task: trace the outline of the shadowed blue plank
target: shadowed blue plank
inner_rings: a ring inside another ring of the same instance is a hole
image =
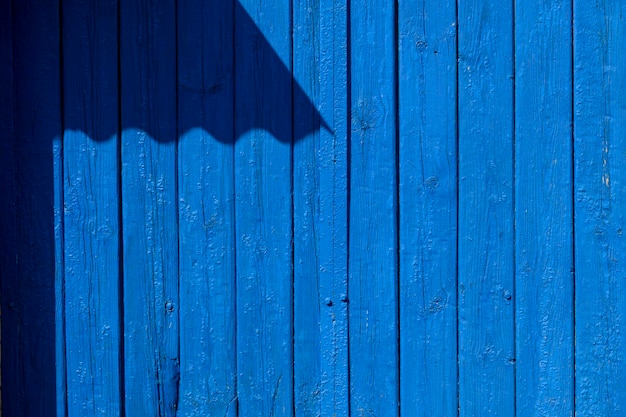
[[[402,413],[411,416],[454,415],[457,408],[456,244],[457,213],[456,144],[456,7],[453,1],[440,2],[425,0],[401,0],[398,7],[399,37],[399,96],[400,266],[400,393]]]
[[[292,83],[276,83],[273,91],[268,91],[265,80],[286,75],[280,69],[282,65],[290,66],[291,52],[290,3],[286,0],[259,2],[248,0],[235,10],[235,137],[239,138],[235,145],[237,309],[237,378],[239,414],[243,416],[291,415],[293,411],[292,250],[291,144],[292,124]],[[255,129],[249,130],[250,126],[266,126],[265,130]],[[269,42],[274,49],[268,48],[264,42]]]
[[[514,207],[513,172],[514,168],[513,67],[513,4],[509,2],[487,2],[464,0],[459,3],[459,261],[459,408],[461,416],[515,416],[515,372],[514,273]],[[520,166],[527,161],[520,159]]]
[[[398,367],[398,283],[396,143],[396,108],[395,85],[396,63],[395,9],[392,3],[381,0],[368,0],[359,3],[353,2],[350,9],[351,47],[351,104],[349,242],[349,286],[350,388],[351,414],[384,417],[398,415]]]
[[[581,417],[622,415],[626,407],[626,369],[625,365],[626,343],[626,303],[625,263],[626,245],[623,234],[626,202],[626,172],[624,162],[626,151],[626,96],[626,67],[624,14],[626,7],[622,1],[610,0],[590,3],[574,0],[574,7],[574,118],[575,190],[576,332],[576,415]]]
[[[17,243],[15,162],[14,109],[13,39],[12,2],[4,1],[0,3],[0,164],[0,193],[3,197],[2,212],[0,219],[0,255],[0,306],[0,310],[5,313],[1,329],[0,343],[4,340],[2,355],[5,362],[0,385],[7,387],[2,392],[11,394],[0,400],[0,408],[4,399],[6,409],[15,410],[19,400],[16,374],[18,365],[17,358],[17,345],[11,346],[11,341],[17,341],[17,314],[9,312],[16,304],[10,305],[9,300],[15,303],[15,290],[17,283]],[[57,350],[58,357],[64,358],[64,351]],[[6,363],[7,358],[12,359],[10,363]],[[57,335],[60,328],[57,323]],[[65,375],[64,370],[61,375]]]
[[[119,268],[118,145],[117,135],[100,142],[82,133],[90,130],[96,138],[118,125],[117,38],[117,1],[111,0],[91,4],[83,1],[65,0],[63,6],[63,125],[83,125],[81,130],[65,130],[63,144],[64,257],[65,337],[67,341],[67,370],[68,416],[119,415],[121,411],[120,384]]]
[[[347,70],[347,8],[344,0],[325,0],[320,2],[294,2],[294,76],[308,96],[317,103],[323,118],[329,123],[331,132],[322,129],[294,145],[294,316],[295,412],[297,416],[348,416],[347,313]],[[320,115],[301,98],[294,96],[294,130],[316,131]]]
[[[176,192],[177,175],[176,170],[176,56],[175,5],[173,1],[124,1],[120,3],[121,68],[121,126],[145,126],[152,136],[141,130],[129,128],[122,131],[121,155],[122,167],[123,278],[124,314],[124,368],[125,408],[129,414],[151,416],[172,416],[176,413],[178,398],[179,363],[178,354],[178,238]]]
[[[62,353],[56,350],[55,339],[58,329],[55,325],[55,243],[55,186],[54,177],[58,170],[55,159],[61,134],[61,103],[59,4],[56,0],[40,1],[25,1],[3,2],[2,7],[12,7],[12,13],[1,19],[12,18],[12,23],[3,27],[3,31],[12,29],[13,46],[3,44],[4,54],[10,54],[12,48],[13,82],[7,91],[10,95],[5,103],[13,113],[2,127],[13,131],[14,140],[12,153],[15,185],[14,211],[8,210],[15,223],[6,232],[14,232],[17,239],[7,256],[9,271],[2,271],[2,376],[3,416],[46,416],[56,411],[56,385],[55,358]],[[9,164],[1,169],[11,169]]]
[[[180,247],[180,353],[181,366],[178,416],[235,416],[237,408],[236,396],[235,269],[234,177],[233,170],[234,115],[233,110],[234,79],[233,1],[211,0],[178,2],[178,128],[197,123],[197,127],[181,134],[178,146],[178,156]],[[220,142],[215,136],[228,139]]]
[[[516,408],[528,416],[571,416],[574,411],[573,269],[572,156],[572,110],[571,1],[558,1],[541,0],[536,2],[516,1],[515,6],[515,213],[515,252],[516,258],[515,301],[516,333]]]

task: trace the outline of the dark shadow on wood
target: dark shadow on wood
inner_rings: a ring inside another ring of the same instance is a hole
[[[55,293],[56,257],[64,253],[55,243],[55,173],[53,141],[60,141],[62,130],[84,131],[85,120],[71,114],[62,114],[62,67],[69,65],[81,65],[81,62],[61,62],[60,8],[57,1],[39,2],[32,0],[10,2],[0,1],[0,190],[3,200],[0,224],[0,297],[2,312],[2,410],[6,416],[33,416],[54,415],[64,394],[57,396],[56,367],[62,366],[55,357],[57,348],[55,341],[57,303],[62,303]],[[178,129],[178,139],[191,129],[202,128],[222,143],[234,143],[240,136],[253,129],[263,129],[285,144],[299,141],[321,128],[330,130],[308,96],[292,76],[291,63],[283,61],[239,2],[229,6],[218,0],[212,0],[215,13],[223,13],[232,24],[237,47],[232,65],[216,78],[208,78],[202,90],[193,92],[206,107],[187,115]],[[120,127],[115,123],[100,125],[85,134],[95,141],[119,140],[120,129],[140,129],[159,143],[172,142],[176,137],[160,137],[131,112],[123,117],[124,125]],[[205,114],[219,111],[224,104],[219,95],[230,90],[239,101],[235,116],[237,130],[218,124],[205,125]],[[235,75],[235,63],[242,60],[255,62],[254,73]],[[246,93],[234,83],[245,78],[244,86],[253,84],[258,91],[246,99]],[[293,93],[290,100],[277,100],[273,92],[289,90],[288,85]],[[94,85],[91,97],[104,93],[107,85]],[[192,88],[179,76],[177,90]],[[179,103],[179,109],[193,109],[193,103]],[[140,39],[122,39],[121,42],[140,42]],[[205,56],[204,61],[209,62],[215,57]],[[139,72],[138,77],[151,77]],[[198,45],[198,54],[204,50]]]

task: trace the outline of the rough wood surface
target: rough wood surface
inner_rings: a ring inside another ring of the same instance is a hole
[[[118,136],[102,137],[110,129],[109,125],[118,126],[117,32],[117,4],[115,0],[103,1],[96,4],[73,0],[63,2],[63,122],[65,126],[80,126],[80,129],[65,129],[63,137],[63,242],[64,254],[63,283],[65,355],[66,364],[68,416],[118,415],[121,411],[120,372],[121,343],[119,285],[119,193]],[[62,397],[58,397],[60,406]]]
[[[573,416],[619,415],[626,405],[623,261],[624,163],[624,8],[618,0],[454,1],[243,0],[163,1],[0,0],[0,234],[2,409],[7,416],[155,415],[298,416]]]
[[[514,261],[514,213],[515,191],[513,187],[514,153],[514,133],[513,4],[509,2],[487,2],[470,0],[459,2],[459,197],[459,255],[458,260],[459,332],[459,408],[461,416],[515,416],[515,380]]]
[[[626,57],[623,47],[626,37],[624,25],[625,5],[619,1],[606,1],[591,3],[574,0],[574,153],[576,297],[576,415],[582,417],[620,415],[626,407],[626,376],[623,357],[626,350],[626,335],[623,330],[626,314],[624,277],[626,273],[625,260],[626,248],[623,235],[626,201],[625,187],[626,175],[624,160],[626,154],[625,129],[625,107]]]
[[[573,266],[572,101],[572,18],[570,1],[515,1],[515,263],[516,375],[516,409],[529,416],[571,416],[574,411],[574,330]]]
[[[449,1],[407,0],[399,2],[398,19],[399,29],[399,107],[398,111],[399,135],[399,222],[400,244],[399,273],[400,381],[414,381],[400,383],[401,410],[403,415],[428,416],[435,409],[444,416],[457,412],[457,296],[456,292],[457,216],[457,155],[456,144],[457,128],[456,111],[457,93],[456,82],[457,28],[455,3]]]

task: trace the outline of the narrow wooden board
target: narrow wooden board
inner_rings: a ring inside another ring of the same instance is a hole
[[[515,293],[516,337],[516,408],[529,416],[571,416],[574,411],[573,235],[572,164],[572,29],[571,1],[558,1],[541,0],[535,2],[515,1],[515,234],[516,284]]]
[[[459,3],[459,248],[459,278],[459,408],[461,416],[515,416],[515,335],[514,272],[515,268],[514,237],[514,83],[513,2],[483,2],[467,0]],[[527,139],[524,143],[530,144],[532,139]],[[526,160],[520,159],[521,166]]]
[[[8,387],[11,397],[7,397],[9,404],[16,400],[14,382],[16,364],[14,360],[7,364],[5,360],[18,352],[13,351],[7,355],[16,334],[16,315],[7,314],[10,308],[8,302],[17,281],[17,245],[16,202],[15,161],[14,102],[13,47],[13,28],[12,3],[8,1],[0,2],[0,139],[0,193],[3,197],[2,214],[0,218],[0,255],[0,303],[0,361],[4,359],[4,372],[0,362],[0,410],[2,406],[2,387]],[[1,325],[3,311],[5,316],[3,326]],[[1,350],[3,345],[1,340],[4,340],[4,350]],[[9,405],[13,410],[16,405]]]
[[[380,0],[368,0],[358,3],[351,3],[350,22],[351,107],[349,237],[349,292],[350,412],[355,415],[397,416],[399,401],[398,308],[398,264],[397,143],[396,62],[396,10],[392,3]]]
[[[56,377],[55,312],[56,308],[54,209],[55,197],[55,166],[53,144],[60,142],[61,132],[60,22],[59,15],[59,2],[55,0],[41,1],[12,1],[13,35],[13,99],[15,190],[15,229],[18,239],[15,246],[15,273],[2,278],[3,318],[3,379],[10,382],[2,385],[3,413],[8,416],[45,416],[56,409],[57,388]]]
[[[178,416],[235,416],[237,408],[236,393],[236,357],[234,174],[233,150],[234,146],[234,72],[233,1],[187,1],[178,3],[178,123],[180,135],[178,154],[180,249],[180,352],[181,368]]]
[[[400,215],[399,227],[400,239],[400,394],[402,414],[414,416],[453,415],[457,409],[457,304],[456,283],[457,227],[457,172],[456,67],[457,43],[456,5],[454,1],[403,0],[398,3],[399,59],[399,193]]]
[[[626,294],[625,269],[626,242],[623,235],[626,201],[625,135],[626,129],[624,89],[626,85],[626,56],[623,51],[626,38],[624,15],[626,9],[623,2],[614,0],[592,3],[574,0],[574,144],[575,166],[574,177],[575,199],[576,349],[576,415],[582,417],[620,415],[626,408],[626,371],[624,359],[626,352],[626,335],[624,331],[626,312],[624,298]]]
[[[178,303],[178,233],[176,150],[177,131],[176,116],[176,18],[175,2],[143,0],[139,1],[120,1],[121,69],[121,108],[122,140],[121,144],[123,252],[124,370],[125,407],[128,413],[149,416],[174,416],[178,405],[179,360]]]
[[[64,264],[64,292],[68,406],[67,416],[121,415],[120,377],[121,346],[119,284],[119,193],[118,134],[108,137],[108,133],[117,131],[118,121],[117,0],[111,0],[94,3],[72,0],[63,2],[63,123],[66,127],[63,138]]]
[[[347,70],[347,11],[345,0],[325,0],[318,2],[294,2],[293,20],[294,24],[294,79],[301,85],[306,96],[294,95],[294,132],[313,132],[294,144],[294,354],[295,416],[323,415],[348,417],[349,413],[347,321],[347,135],[348,131]],[[311,108],[308,103],[309,97],[316,105]]]
[[[235,137],[237,141],[235,147],[237,310],[237,355],[239,415],[290,415],[293,411],[293,326],[292,209],[291,166],[292,105],[290,2],[285,0],[261,2],[248,0],[235,3]]]

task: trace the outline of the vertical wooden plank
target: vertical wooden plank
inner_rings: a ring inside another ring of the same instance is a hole
[[[124,1],[120,2],[121,46],[121,107],[122,139],[121,149],[122,171],[124,334],[125,406],[128,415],[175,416],[178,399],[179,362],[178,355],[178,244],[176,190],[176,13],[174,1]]]
[[[178,2],[178,124],[181,135],[178,147],[179,172],[180,274],[180,332],[181,372],[178,416],[235,416],[237,408],[236,395],[236,356],[234,188],[233,159],[234,88],[233,71],[234,48],[233,27],[233,1],[205,1]]]
[[[396,11],[393,3],[380,0],[351,3],[350,15],[351,41],[351,114],[349,236],[349,317],[351,412],[357,415],[398,416],[398,281],[397,215],[396,92]]]
[[[0,1],[0,193],[3,197],[3,201],[0,218],[0,255],[0,320],[0,411],[2,407],[2,387],[14,384],[13,376],[5,370],[14,366],[11,362],[7,366],[5,353],[4,373],[2,369],[3,352],[7,352],[12,346],[15,324],[8,320],[6,314],[9,308],[8,299],[17,277],[17,260],[16,206],[15,162],[14,101],[13,48],[13,26],[12,5],[10,1]],[[2,326],[2,312],[5,312],[4,326]],[[11,399],[7,398],[10,404]]]
[[[626,251],[626,244],[623,237],[626,176],[624,161],[626,153],[625,133],[626,83],[626,56],[623,51],[626,38],[623,15],[626,11],[623,2],[611,0],[590,3],[575,0],[574,8],[574,95],[575,214],[576,330],[576,415],[583,417],[620,415],[626,407],[626,372],[624,360],[626,349],[626,335],[624,331],[626,308],[623,300],[626,293],[624,255]]]
[[[321,199],[326,197],[320,189],[318,166],[324,161],[318,160],[318,151],[320,147],[320,133],[315,129],[313,133],[294,145],[293,156],[294,256],[294,391],[295,413],[298,416],[321,415],[321,407],[322,399],[326,393],[322,388],[322,342],[321,319],[328,307],[324,304],[320,288],[321,271],[320,264],[323,260],[319,250],[333,242],[324,241],[324,235],[320,236],[320,229],[319,215]],[[315,101],[319,103],[319,86],[320,32],[321,5],[319,1],[310,1],[294,2],[293,15],[293,69],[294,79],[303,86],[305,93]],[[293,101],[293,120],[294,129],[309,130],[317,122],[315,113]]]
[[[517,409],[531,416],[573,416],[574,390],[573,292],[572,135],[572,76],[571,1],[557,1],[540,0],[535,2],[515,1],[515,135],[516,286],[515,290],[517,367],[516,373]]]
[[[292,125],[292,83],[290,67],[291,53],[290,2],[285,0],[262,2],[247,0],[235,5],[235,115],[235,134],[238,141],[235,146],[237,285],[237,354],[239,415],[291,415],[293,411],[292,250],[291,149]]]
[[[44,416],[56,409],[55,340],[55,314],[54,165],[53,142],[59,140],[61,130],[59,1],[26,1],[12,2],[13,30],[14,151],[15,171],[15,231],[18,238],[14,252],[16,265],[15,273],[3,278],[3,323],[4,343],[11,343],[3,351],[3,379],[10,382],[3,385],[3,413],[12,416]]]
[[[327,415],[348,417],[349,413],[347,343],[347,112],[347,9],[345,0],[325,0],[318,2],[294,2],[294,77],[302,87],[304,94],[316,102],[321,114],[309,106],[307,97],[294,94],[294,132],[314,132],[294,145],[294,344],[294,357],[295,411],[297,416]],[[319,130],[326,122],[330,127]]]
[[[399,124],[400,284],[400,394],[402,415],[454,415],[457,409],[457,315],[456,288],[457,170],[456,139],[457,131],[456,108],[456,1],[402,0],[398,3],[399,45]]]
[[[93,3],[76,0],[65,0],[63,6],[63,92],[64,114],[63,168],[65,265],[64,276],[67,366],[68,416],[119,415],[121,411],[120,386],[120,354],[119,277],[118,160],[117,1],[111,0]]]
[[[459,3],[459,245],[458,285],[459,299],[459,407],[461,416],[515,416],[515,381],[514,264],[514,218],[513,161],[514,109],[513,3],[464,0]],[[531,144],[532,136],[523,143]]]

